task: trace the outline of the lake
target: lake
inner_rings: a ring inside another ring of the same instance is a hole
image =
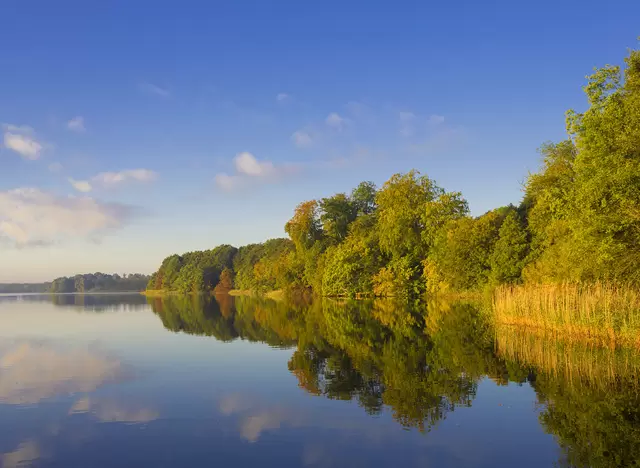
[[[433,303],[410,307],[387,301],[348,301],[282,302],[246,297],[155,297],[111,295],[0,296],[0,458],[2,467],[164,467],[189,466],[360,467],[630,466],[640,461],[640,401],[637,383],[638,358],[633,350],[604,349],[569,344],[489,326],[473,303]]]

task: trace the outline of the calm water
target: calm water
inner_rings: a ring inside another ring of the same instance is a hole
[[[633,352],[572,347],[487,327],[471,305],[432,304],[414,311],[385,302],[340,303],[329,301],[295,305],[247,298],[174,298],[150,300],[138,295],[0,297],[0,466],[87,467],[271,466],[284,467],[380,466],[461,467],[629,466],[640,459],[640,403],[636,383],[636,357]]]

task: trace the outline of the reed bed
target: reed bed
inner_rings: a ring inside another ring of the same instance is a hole
[[[503,325],[497,327],[495,344],[497,353],[501,357],[534,367],[539,371],[561,378],[575,386],[581,385],[609,389],[624,384],[640,387],[640,354],[634,348],[604,347],[584,342],[568,341],[560,339],[554,335],[534,333]]]
[[[496,324],[511,325],[525,328],[536,329],[555,334],[567,339],[584,340],[603,345],[624,346],[640,346],[640,293],[634,289],[602,283],[580,284],[572,284],[545,285],[501,286],[494,291],[492,299],[492,314]]]

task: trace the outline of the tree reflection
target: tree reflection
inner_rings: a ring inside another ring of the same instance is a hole
[[[172,296],[150,299],[152,307],[168,330],[212,336],[220,340],[229,341],[237,338],[265,342],[273,346],[298,346],[288,363],[289,370],[297,377],[300,387],[311,394],[339,400],[354,400],[370,414],[379,414],[385,406],[390,408],[395,419],[405,427],[426,431],[445,417],[458,406],[469,406],[475,396],[478,381],[488,374],[500,381],[516,380],[523,381],[523,371],[512,369],[495,355],[487,325],[481,324],[476,308],[462,304],[446,308],[438,304],[430,304],[428,308],[413,307],[386,301],[348,301],[284,302],[257,298],[201,295],[197,296]]]
[[[487,377],[499,385],[531,384],[544,408],[539,417],[543,428],[556,437],[563,450],[562,465],[581,467],[637,466],[640,460],[640,357],[635,350],[615,350],[565,344],[530,334],[519,334],[511,329],[493,329],[475,304],[433,301],[420,305],[397,304],[391,301],[275,301],[261,298],[199,295],[148,299],[166,328],[178,332],[212,336],[223,341],[238,339],[264,342],[277,347],[296,346],[287,366],[297,379],[299,387],[310,394],[331,399],[356,401],[367,413],[376,415],[388,408],[399,425],[427,432],[459,407],[470,406],[475,398],[479,381]]]
[[[640,465],[640,383],[638,379],[640,368],[640,355],[633,349],[599,348],[586,344],[561,342],[551,336],[537,336],[523,333],[508,327],[501,327],[496,330],[498,352],[508,358],[527,363],[535,368],[536,378],[532,385],[545,408],[540,417],[541,424],[549,433],[554,434],[565,452],[564,465],[577,467],[615,467]]]

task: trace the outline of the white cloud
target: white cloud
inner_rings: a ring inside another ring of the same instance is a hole
[[[442,123],[445,121],[445,117],[440,115],[432,114],[428,119],[428,123],[432,125],[437,125]]]
[[[139,83],[139,88],[140,90],[149,94],[153,94],[165,98],[172,96],[169,90],[147,82]]]
[[[277,93],[276,99],[277,101],[282,102],[290,99],[291,97],[289,94],[285,93],[279,93],[278,95]]]
[[[82,238],[99,235],[109,230],[122,227],[132,213],[132,207],[115,203],[103,203],[89,197],[62,197],[34,188],[22,188],[0,192],[0,240],[4,237],[18,246],[45,244],[68,238]]]
[[[277,167],[270,161],[260,161],[252,154],[248,152],[241,152],[234,157],[235,175],[230,175],[226,173],[220,173],[215,176],[214,181],[219,188],[228,191],[233,190],[250,182],[259,179],[263,181],[270,181],[278,179],[282,175],[295,172],[296,167],[284,165]]]
[[[21,155],[24,159],[35,160],[39,158],[44,146],[35,139],[33,128],[26,126],[19,126],[8,124],[4,124],[4,146],[9,149]]]
[[[347,121],[346,119],[342,117],[337,113],[334,112],[329,114],[325,120],[325,123],[329,126],[337,129],[340,130],[346,125]]]
[[[70,183],[77,191],[85,193],[89,192],[93,189],[92,188],[91,184],[87,181],[75,180],[71,178],[67,178]]]
[[[300,130],[295,132],[291,136],[291,140],[297,147],[302,148],[306,148],[310,147],[313,143],[313,139],[311,135],[306,131]]]
[[[84,119],[82,116],[76,116],[67,122],[67,128],[70,130],[77,132],[84,132],[85,130]]]
[[[239,173],[254,177],[263,177],[275,174],[275,167],[270,161],[260,162],[249,152],[242,152],[237,155],[234,160],[236,169]]]
[[[125,170],[117,172],[103,172],[98,174],[92,178],[92,181],[97,184],[107,187],[112,187],[129,181],[142,182],[149,182],[154,181],[157,177],[157,173],[148,169],[132,169],[130,170]]]
[[[232,176],[225,173],[218,173],[214,178],[215,184],[220,188],[226,191],[232,191],[240,185],[242,178],[238,176]]]

